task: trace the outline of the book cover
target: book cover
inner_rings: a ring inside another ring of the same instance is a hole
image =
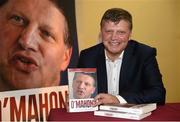
[[[150,112],[156,109],[157,107],[156,103],[151,103],[147,104],[112,104],[100,105],[100,110],[106,110],[113,111],[122,112],[126,112],[136,114],[142,114]]]
[[[94,111],[94,115],[99,116],[111,117],[118,118],[130,119],[135,120],[140,120],[152,114],[150,113],[152,112],[150,112],[143,114],[135,114],[123,112],[108,111],[104,110],[100,110],[98,111]]]
[[[68,82],[69,92],[68,111],[71,112],[78,112],[91,111],[98,110],[98,106],[94,107],[95,102],[94,98],[97,94],[97,81],[96,68],[69,68],[68,71]]]

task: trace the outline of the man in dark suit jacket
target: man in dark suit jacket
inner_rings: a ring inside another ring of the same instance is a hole
[[[79,60],[78,67],[97,68],[98,92],[100,93],[94,98],[98,101],[97,105],[101,104],[112,103],[137,103],[135,104],[144,103],[152,103],[165,104],[165,96],[166,92],[162,81],[162,77],[158,65],[156,58],[156,49],[146,45],[133,40],[129,39],[131,35],[132,29],[132,18],[131,14],[127,11],[123,9],[117,8],[113,8],[106,11],[103,16],[101,20],[101,33],[102,43],[81,51]]]

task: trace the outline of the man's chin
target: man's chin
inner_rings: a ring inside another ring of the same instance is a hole
[[[82,96],[77,96],[76,98],[80,99],[84,99],[86,97]]]
[[[36,83],[39,83],[32,80],[26,80],[28,79],[24,80],[18,80],[20,81],[17,80],[11,84],[13,84],[12,87],[13,85],[13,89],[17,90],[24,89],[39,88],[42,87],[38,84]],[[32,83],[32,81],[33,81],[33,82]]]

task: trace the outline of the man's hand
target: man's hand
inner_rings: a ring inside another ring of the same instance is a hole
[[[101,93],[99,94],[95,97],[96,104],[94,105],[96,106],[102,104],[116,103],[119,103],[119,100],[116,98],[117,97],[110,94]]]

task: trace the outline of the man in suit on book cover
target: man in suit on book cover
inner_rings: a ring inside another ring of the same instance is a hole
[[[137,104],[144,103],[152,103],[165,104],[165,94],[166,92],[162,80],[162,76],[160,72],[156,58],[156,49],[152,47],[146,45],[134,40],[130,39],[132,32],[133,25],[132,18],[131,14],[127,11],[123,9],[119,8],[113,8],[107,10],[104,14],[101,20],[100,25],[100,35],[102,43],[96,45],[85,50],[81,51],[79,60],[78,67],[85,68],[97,68],[97,82],[98,90],[99,94],[94,98],[98,101],[97,105],[109,103],[133,103]]]
[[[80,72],[76,72],[74,76],[72,85],[73,93],[73,98],[76,99],[82,99],[91,98],[94,93],[95,93],[96,87],[96,80],[95,73],[90,73]]]

